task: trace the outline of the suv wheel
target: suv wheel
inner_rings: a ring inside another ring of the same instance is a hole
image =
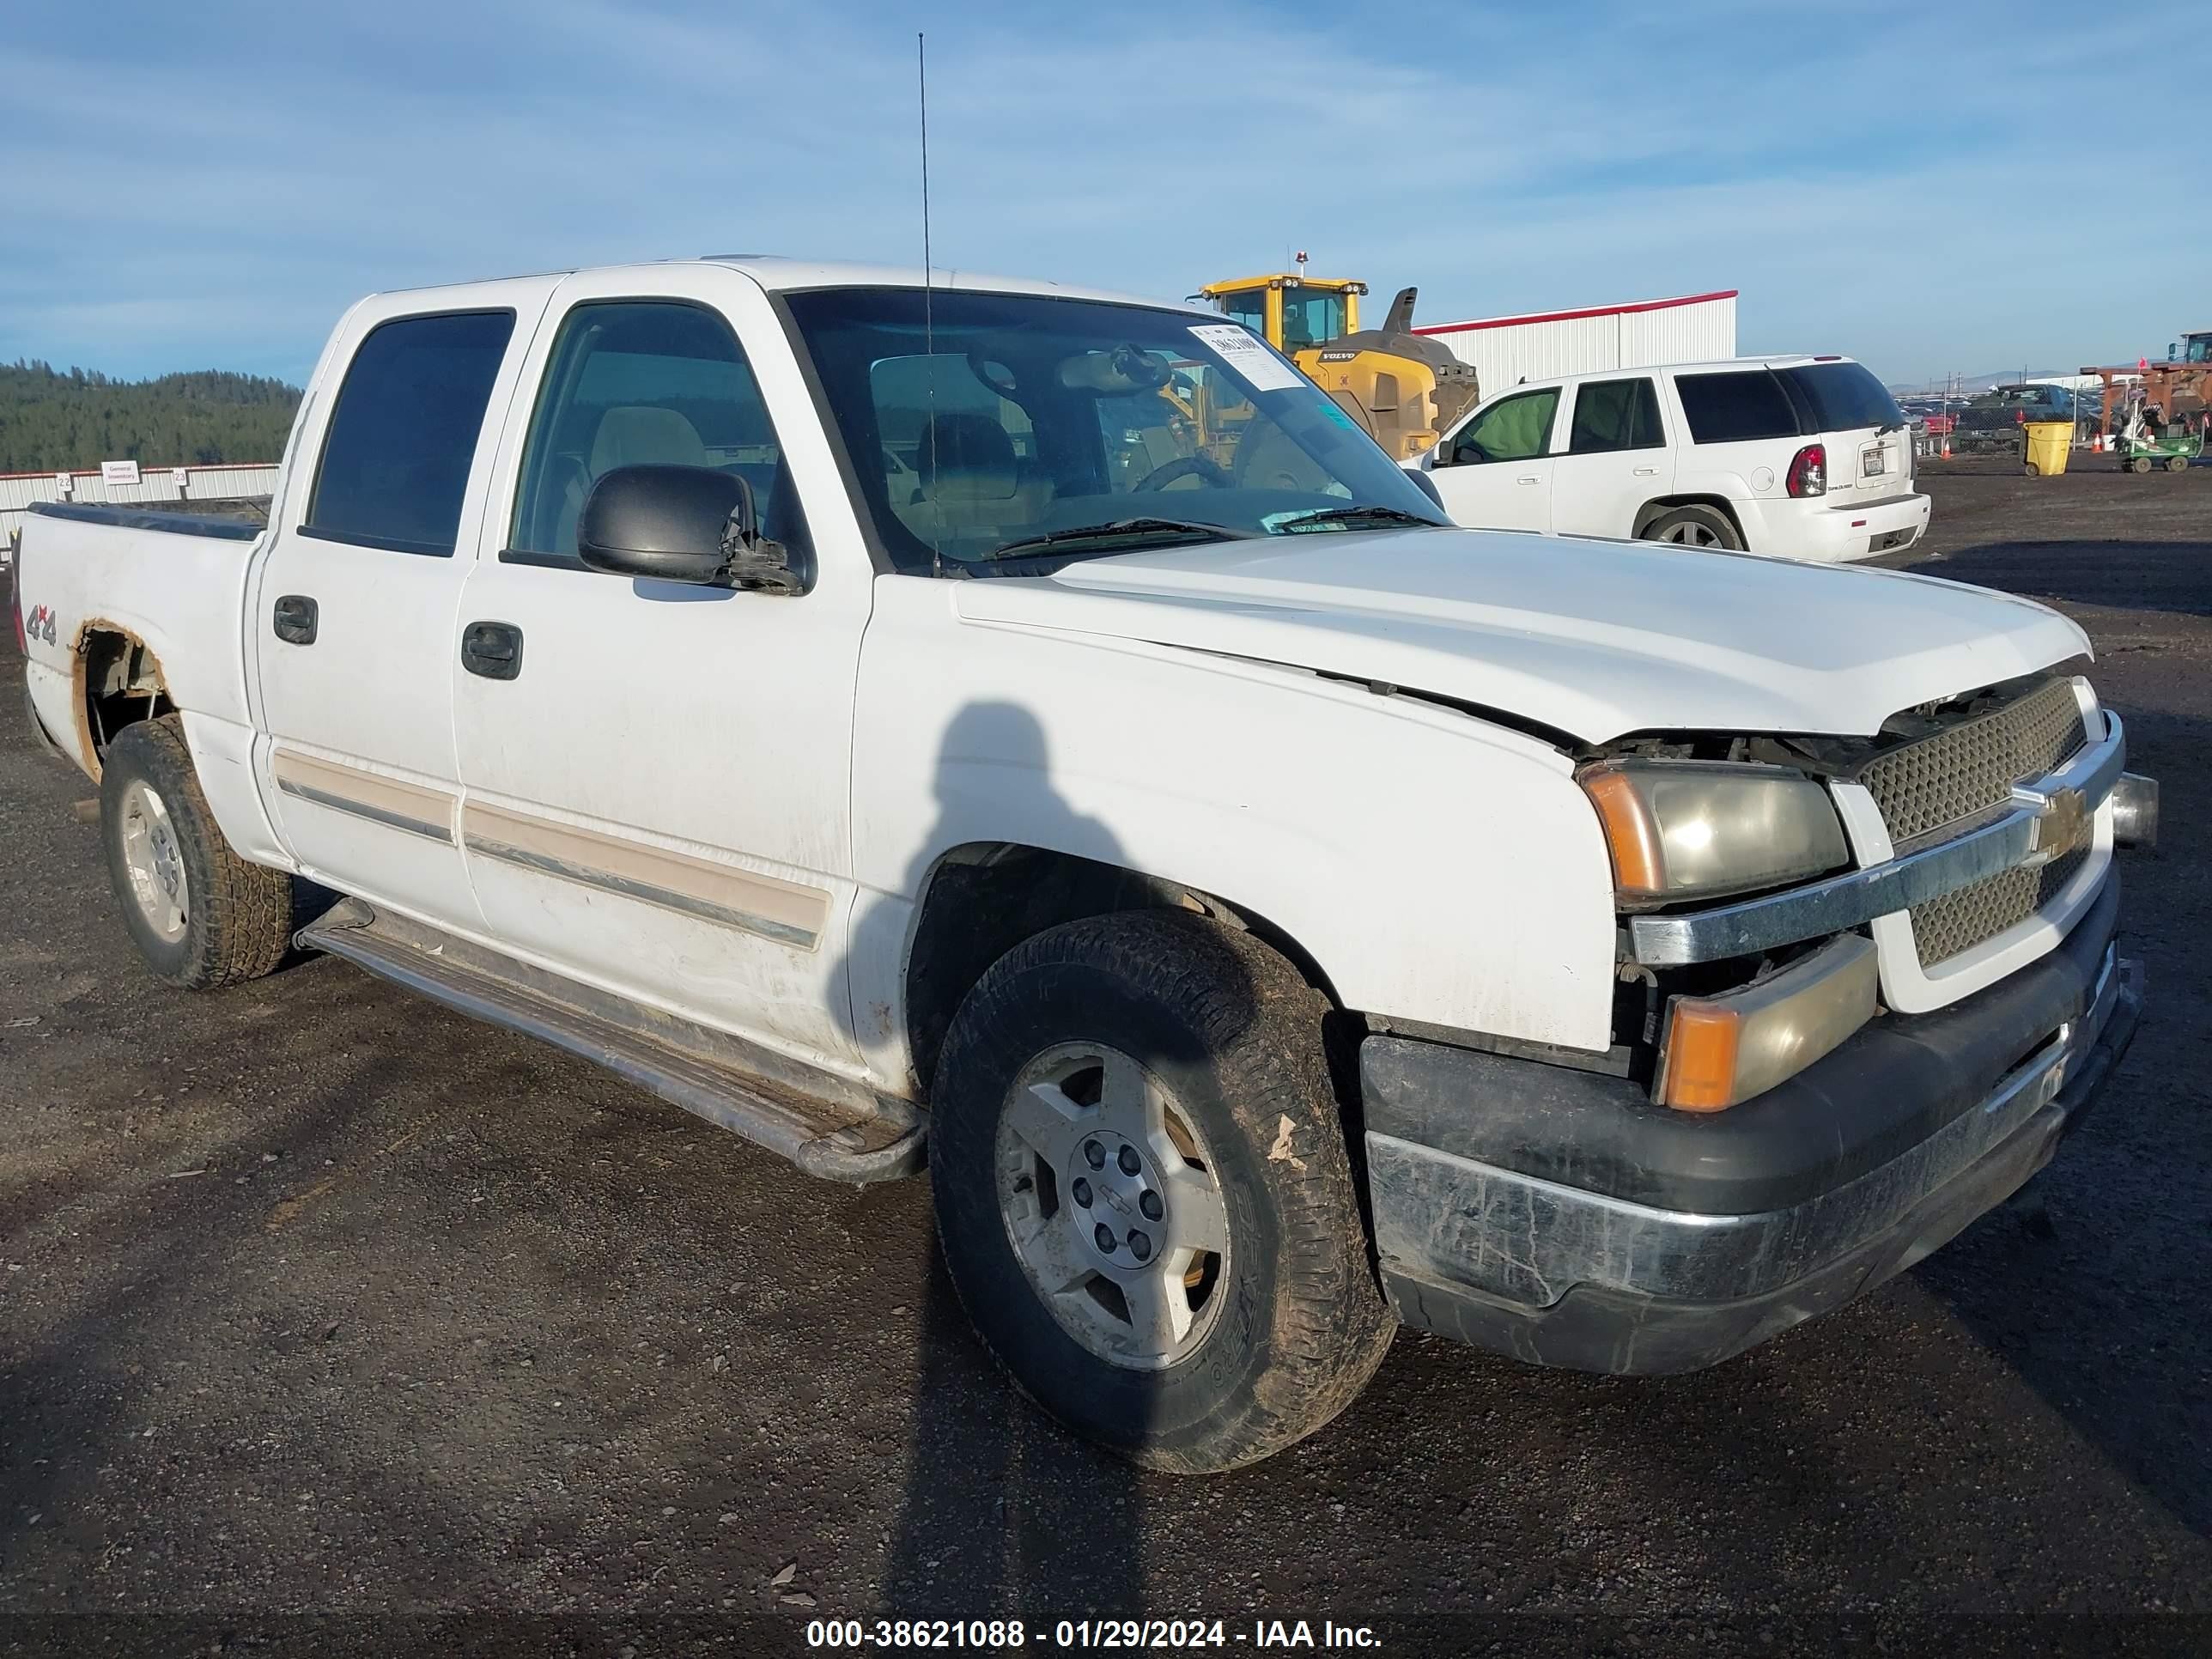
[[[1715,509],[1699,505],[1685,505],[1668,509],[1644,527],[1641,538],[1697,548],[1742,550],[1742,538],[1729,517]]]
[[[102,763],[100,826],[109,872],[126,927],[155,975],[184,988],[211,988],[266,975],[280,963],[289,942],[293,888],[287,874],[240,860],[224,840],[199,786],[177,715],[127,726],[110,744]]]
[[[1284,959],[1245,935],[1189,914],[1141,911],[1077,921],[1036,935],[993,965],[963,1003],[948,1036],[936,1079],[929,1147],[939,1226],[952,1281],[987,1345],[1026,1391],[1070,1427],[1148,1467],[1188,1472],[1223,1470],[1262,1458],[1322,1427],[1350,1404],[1386,1353],[1395,1325],[1375,1286],[1345,1143],[1321,1047],[1322,1001]]]

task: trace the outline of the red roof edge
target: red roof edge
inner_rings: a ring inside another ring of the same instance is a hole
[[[1657,311],[1737,298],[1740,291],[1732,289],[1616,305],[1419,326],[1412,331],[1419,335],[1437,335]]]

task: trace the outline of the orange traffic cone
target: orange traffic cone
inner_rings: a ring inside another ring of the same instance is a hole
[[[1952,459],[1952,451],[1949,437],[1946,434],[1939,458],[1947,460]]]

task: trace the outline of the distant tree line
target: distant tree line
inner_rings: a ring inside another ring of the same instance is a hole
[[[279,458],[301,394],[300,390],[276,379],[215,371],[173,374],[143,381],[125,381],[75,367],[62,372],[39,360],[19,360],[12,365],[0,364],[0,472],[88,469],[109,459],[135,459],[148,466],[273,461]]]

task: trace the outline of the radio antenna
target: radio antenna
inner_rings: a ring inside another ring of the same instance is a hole
[[[939,465],[934,431],[934,383],[936,376],[933,347],[933,318],[927,105],[926,33],[917,32],[917,68],[920,120],[922,234],[924,245],[923,287],[925,325],[925,378],[927,410],[924,433],[932,438],[929,448],[931,476],[924,480],[924,488],[933,488]],[[941,533],[932,525],[933,575],[942,578]]]

